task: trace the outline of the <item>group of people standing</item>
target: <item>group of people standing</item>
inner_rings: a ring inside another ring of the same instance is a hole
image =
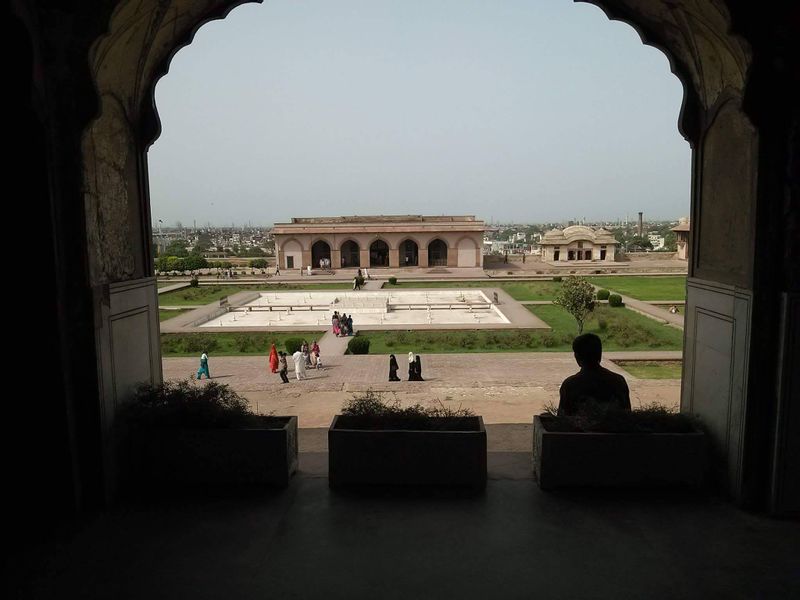
[[[352,315],[349,316],[345,314],[339,315],[338,311],[334,311],[332,318],[332,332],[338,337],[344,337],[353,335],[353,322]]]
[[[422,372],[421,359],[419,355],[416,355],[412,352],[408,352],[408,381],[425,381],[422,377]],[[389,381],[401,381],[397,374],[399,367],[397,360],[394,354],[390,354],[389,371]]]
[[[296,379],[299,380],[306,379],[306,368],[323,369],[319,346],[316,340],[312,342],[311,346],[304,340],[300,348],[293,353],[291,357],[294,363]],[[271,347],[269,358],[269,362],[272,373],[278,373],[283,383],[289,383],[287,353],[277,351],[274,342]]]

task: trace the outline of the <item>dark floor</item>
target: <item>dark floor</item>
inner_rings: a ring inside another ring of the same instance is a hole
[[[182,599],[241,598],[369,598],[571,598],[725,598],[800,598],[800,524],[751,515],[716,499],[689,493],[645,492],[541,492],[532,479],[504,478],[508,464],[523,457],[490,454],[491,479],[485,492],[473,496],[451,491],[331,491],[319,468],[325,455],[305,456],[304,467],[287,490],[234,496],[172,497],[126,504],[109,512],[41,551],[21,559],[15,574],[29,582],[30,598]]]

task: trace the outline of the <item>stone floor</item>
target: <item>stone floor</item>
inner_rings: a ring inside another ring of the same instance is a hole
[[[24,588],[10,597],[45,599],[255,599],[529,599],[788,599],[800,597],[800,525],[748,514],[708,495],[665,492],[541,492],[532,480],[491,479],[484,493],[470,495],[450,490],[370,490],[330,491],[326,479],[300,472],[284,491],[226,495],[196,494],[130,502],[76,528],[62,532],[57,540],[14,558],[4,583],[10,589]]]

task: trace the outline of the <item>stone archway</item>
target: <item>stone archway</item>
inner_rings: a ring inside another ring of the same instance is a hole
[[[330,268],[331,264],[331,246],[325,240],[318,240],[313,243],[311,248],[312,262],[312,268]]]
[[[389,246],[383,239],[378,239],[371,243],[369,251],[370,261],[370,268],[379,267],[389,267],[389,257],[390,251]]]
[[[341,268],[355,268],[360,267],[360,247],[354,240],[346,240],[341,247]]]
[[[788,333],[797,329],[800,286],[794,258],[800,253],[797,208],[798,99],[789,76],[800,60],[789,52],[792,16],[788,8],[718,0],[699,2],[684,0],[590,0],[609,14],[634,26],[645,42],[665,52],[685,91],[679,127],[693,148],[692,227],[686,323],[683,410],[701,415],[712,433],[716,471],[738,502],[786,505],[785,492],[797,506],[800,494],[786,483],[797,477],[799,425],[791,416],[791,392],[797,389],[797,340]],[[14,10],[38,13],[26,21],[36,32],[37,56],[59,56],[52,64],[37,58],[36,100],[52,118],[47,122],[49,150],[56,166],[51,174],[53,227],[56,246],[81,248],[77,263],[88,264],[88,277],[66,277],[70,267],[58,267],[59,326],[67,335],[79,323],[92,331],[80,336],[83,356],[98,356],[96,381],[103,417],[98,436],[108,452],[116,404],[128,398],[136,381],[159,380],[156,290],[153,274],[146,151],[160,130],[153,90],[177,50],[189,43],[199,27],[242,3],[238,0],[121,0],[99,8],[78,6],[64,9],[16,4]],[[84,382],[89,375],[65,356],[66,380]],[[125,345],[112,343],[124,331],[133,331],[128,358]],[[64,53],[56,40],[69,40],[71,35],[81,38]],[[70,23],[82,23],[79,29],[68,29]],[[135,356],[156,357],[147,363]]]
[[[447,266],[448,262],[448,248],[446,243],[440,239],[436,238],[428,244],[428,266]]]
[[[415,267],[419,265],[419,247],[416,241],[409,239],[405,239],[399,246],[399,267]]]

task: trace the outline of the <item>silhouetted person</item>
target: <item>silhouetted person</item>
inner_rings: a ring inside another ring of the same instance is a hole
[[[611,409],[631,410],[628,385],[623,377],[601,366],[602,344],[599,337],[590,333],[577,336],[573,342],[573,350],[576,361],[581,368],[580,372],[565,379],[560,388],[560,400],[558,415],[574,415],[579,413],[588,405],[595,405]]]
[[[422,376],[422,372],[421,359],[419,355],[415,355],[415,373],[417,381],[424,381]]]
[[[391,354],[390,356],[389,369],[389,381],[401,381],[397,374],[399,367],[395,355]]]

